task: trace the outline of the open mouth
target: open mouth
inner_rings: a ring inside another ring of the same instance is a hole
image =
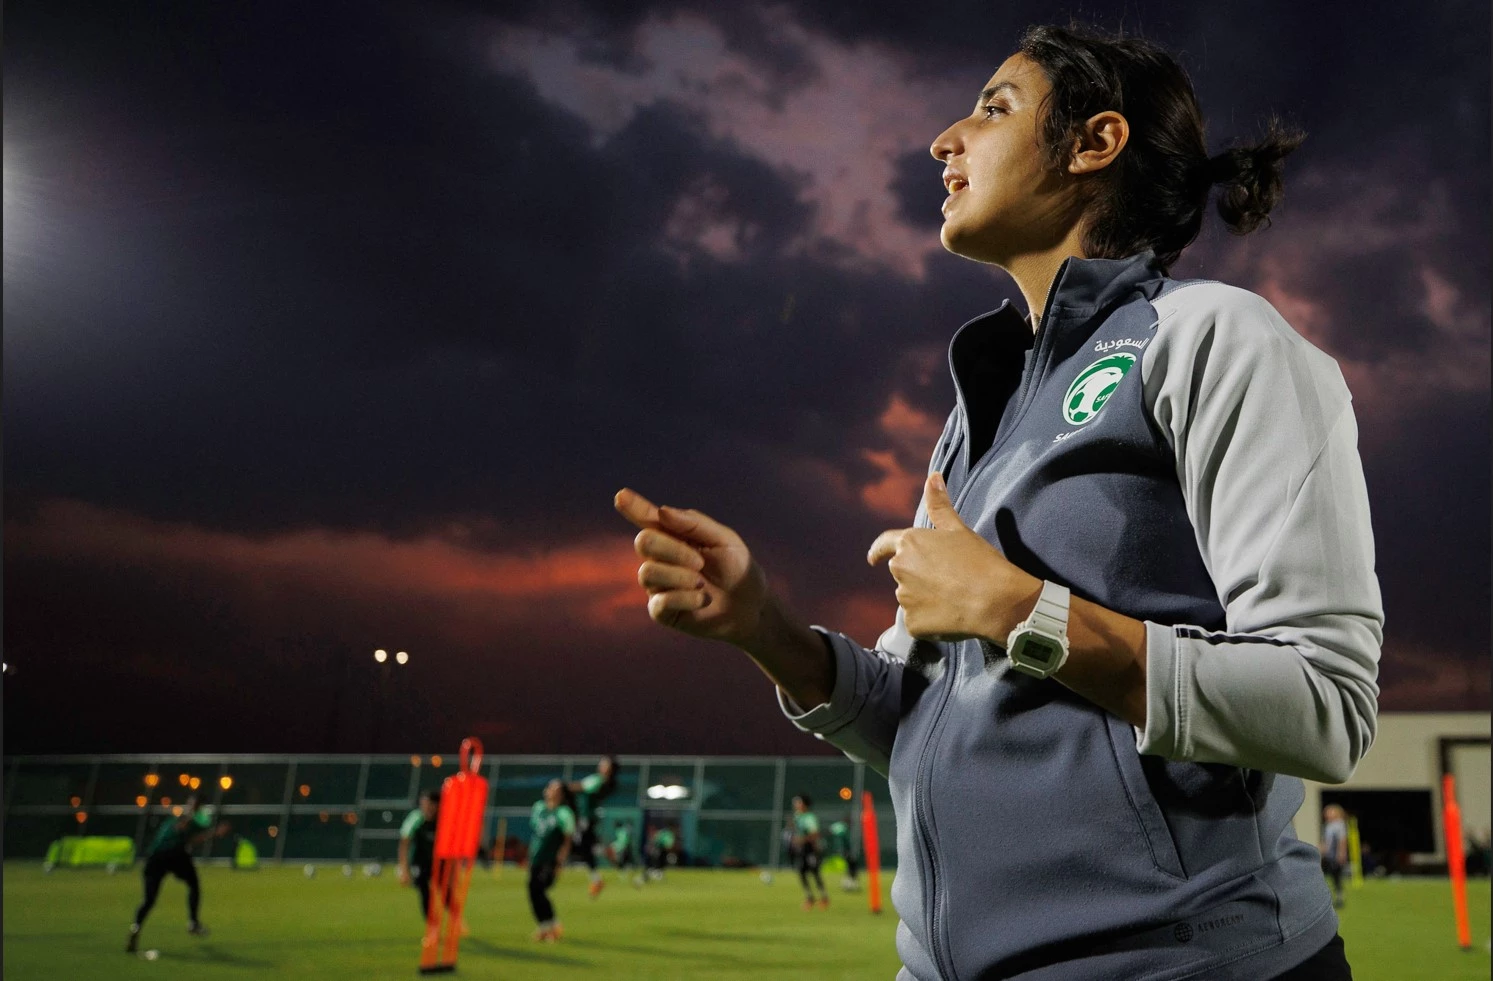
[[[951,177],[945,181],[946,191],[951,195],[967,187],[969,182],[960,177]]]

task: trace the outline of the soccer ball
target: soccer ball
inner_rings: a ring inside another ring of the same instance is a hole
[[[310,879],[315,877],[316,871],[316,866],[309,864],[304,867],[304,874],[306,878]]]
[[[773,882],[773,876],[771,872],[765,870],[760,873],[760,881],[765,885],[771,885]]]
[[[142,955],[146,960],[153,961],[159,958],[160,954],[159,950],[155,949],[149,949],[144,951]]]

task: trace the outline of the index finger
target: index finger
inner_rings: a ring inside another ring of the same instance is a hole
[[[903,537],[909,529],[896,529],[882,532],[874,541],[868,552],[867,559],[868,563],[874,566],[884,559],[888,559],[895,555]]]
[[[622,488],[614,497],[614,507],[622,516],[641,529],[657,528],[660,524],[658,508],[650,501],[629,488]]]

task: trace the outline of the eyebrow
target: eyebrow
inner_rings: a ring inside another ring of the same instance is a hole
[[[1019,87],[1015,83],[1008,81],[1002,81],[983,90],[980,96],[980,102],[983,103],[996,94],[1004,90],[1010,90],[1014,92],[1020,92]]]

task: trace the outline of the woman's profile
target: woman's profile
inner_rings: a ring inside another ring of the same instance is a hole
[[[911,526],[882,533],[866,557],[890,569],[900,609],[874,649],[791,616],[739,535],[713,517],[619,491],[614,505],[634,523],[649,614],[663,625],[742,648],[767,674],[792,722],[888,775],[897,819],[898,874],[893,890],[904,979],[961,979],[1335,979],[1351,977],[1316,849],[1296,839],[1290,824],[1303,799],[1302,779],[1343,782],[1373,741],[1383,617],[1354,413],[1341,372],[1258,295],[1217,281],[1173,279],[1169,270],[1197,236],[1212,202],[1229,229],[1242,234],[1264,226],[1283,191],[1283,161],[1303,137],[1273,121],[1261,141],[1210,154],[1195,92],[1176,59],[1154,43],[1077,28],[1035,27],[981,89],[972,110],[932,142],[947,192],[941,238],[949,252],[1006,270],[1024,295],[1028,315],[1008,303],[961,326],[948,348],[956,395]]]

